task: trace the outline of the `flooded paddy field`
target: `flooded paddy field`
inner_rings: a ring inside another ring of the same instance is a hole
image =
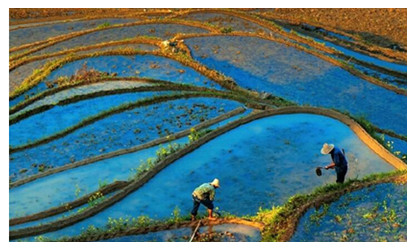
[[[372,241],[407,241],[407,235],[406,233],[407,223],[406,215],[407,211],[407,190],[406,185],[390,183],[386,184],[381,184],[348,194],[343,196],[337,201],[329,205],[325,205],[318,209],[311,209],[301,219],[296,233],[290,241]]]
[[[70,15],[62,16],[50,10],[27,17],[31,10],[11,9],[9,39],[9,241],[171,242],[336,241],[407,241],[407,213],[406,167],[407,153],[407,67],[401,51],[370,44],[365,47],[354,33],[323,25],[303,24],[293,31],[274,15],[276,10],[204,9],[114,9],[110,15],[100,12],[87,14],[80,9]],[[193,206],[192,192],[204,182],[216,187],[220,183],[213,200],[213,218],[209,218],[205,206],[201,206],[193,221],[190,214]],[[333,144],[347,160],[347,171],[344,184],[336,183],[336,170],[328,169],[317,175],[316,169],[329,165],[333,158],[320,152],[324,143]],[[311,29],[319,35],[301,31],[301,27]]]

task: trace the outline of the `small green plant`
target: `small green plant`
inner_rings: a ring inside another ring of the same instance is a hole
[[[315,212],[310,216],[310,220],[311,222],[317,224],[315,225],[319,225],[320,220],[327,214],[329,207],[329,205],[327,204],[323,204],[323,208],[320,212],[320,210],[315,210]]]
[[[181,150],[181,145],[176,143],[169,143],[167,147],[160,146],[160,147],[156,152],[157,158],[157,162],[164,159],[169,155],[175,152],[177,152],[180,148]]]
[[[97,191],[97,192],[93,194],[93,195],[89,197],[88,202],[88,206],[91,207],[92,207],[103,201],[105,198],[105,196],[99,191]]]
[[[190,135],[188,135],[189,142],[193,142],[199,139],[200,136],[198,132],[195,128],[191,128],[190,131]]]
[[[340,215],[335,215],[335,217],[334,218],[337,223],[341,223],[343,219]]]
[[[232,27],[223,27],[220,29],[221,33],[231,33],[233,31]]]
[[[40,242],[49,242],[52,240],[50,239],[49,238],[42,235],[35,237],[35,241]]]
[[[36,75],[41,72],[41,71],[42,70],[37,68],[33,70],[32,75]]]
[[[81,192],[81,189],[77,183],[75,186],[75,197],[77,197],[78,198]]]
[[[44,164],[40,164],[38,167],[38,171],[41,172],[43,172],[45,169],[45,165]]]
[[[105,22],[97,26],[98,29],[102,29],[110,26],[112,25],[108,22]]]
[[[100,231],[101,233],[101,230],[92,225],[89,225],[87,229],[84,231],[83,231],[81,235],[86,238],[93,236],[99,233]]]
[[[113,233],[116,232],[120,232],[124,230],[128,227],[130,220],[130,218],[129,217],[125,218],[114,219],[110,217],[108,219],[107,225],[108,231]]]
[[[174,222],[176,223],[180,221],[180,210],[178,206],[176,206],[172,213],[173,219]]]
[[[19,173],[22,174],[28,171],[28,169],[24,168],[23,168],[19,170]]]
[[[99,180],[99,184],[98,182],[99,186],[99,189],[101,189],[108,185],[108,181],[104,180],[104,181]]]

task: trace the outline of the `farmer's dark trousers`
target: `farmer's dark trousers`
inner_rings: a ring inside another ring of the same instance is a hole
[[[344,183],[346,172],[347,174],[347,168],[344,170],[336,170],[337,176],[336,184],[337,183]]]
[[[214,206],[212,201],[208,199],[202,200],[200,200],[196,197],[192,195],[193,201],[193,208],[191,212],[192,215],[196,216],[199,208],[200,204],[202,204],[209,209],[213,209]]]

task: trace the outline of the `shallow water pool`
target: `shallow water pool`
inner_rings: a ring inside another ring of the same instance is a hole
[[[296,232],[290,241],[371,241],[406,241],[407,237],[407,188],[405,184],[384,183],[386,184],[380,184],[344,195],[338,200],[318,210],[313,208],[308,211],[300,220]]]
[[[400,95],[368,82],[351,74],[345,70],[305,52],[274,42],[252,37],[232,37],[221,36],[217,37],[204,37],[187,39],[186,42],[192,50],[192,54],[198,61],[231,77],[242,87],[259,91],[265,91],[298,103],[337,109],[347,111],[356,116],[362,116],[381,128],[390,129],[400,134],[406,134],[407,104],[406,96]],[[200,46],[198,50],[193,49],[195,45]]]
[[[145,24],[143,25],[139,25],[124,27],[102,30],[76,37],[56,44],[36,52],[32,55],[39,55],[56,52],[63,50],[82,46],[86,46],[111,41],[122,40],[128,38],[133,38],[139,36],[153,36],[158,37],[164,40],[172,37],[177,33],[207,33],[207,30],[200,28],[191,26],[176,24]]]
[[[24,100],[25,95],[31,96],[41,92],[47,89],[45,82],[52,82],[61,76],[73,76],[85,63],[89,69],[94,69],[102,72],[113,73],[117,73],[117,77],[127,77],[129,76],[144,77],[181,83],[186,83],[198,86],[207,87],[212,87],[218,89],[224,89],[206,77],[197,72],[191,68],[184,66],[176,61],[162,57],[150,55],[137,55],[135,56],[103,56],[83,59],[66,64],[55,70],[43,81],[34,87],[9,102],[9,106],[11,107]]]
[[[349,172],[346,178],[360,178],[370,173],[392,171],[393,167],[381,159],[363,144],[347,126],[335,120],[323,116],[303,114],[282,115],[260,119],[239,127],[205,144],[196,150],[176,161],[154,177],[142,187],[116,204],[96,215],[69,227],[46,235],[52,237],[59,237],[65,235],[75,235],[90,225],[101,227],[106,224],[108,217],[116,218],[130,216],[148,215],[152,218],[170,218],[172,211],[177,207],[183,215],[189,213],[192,207],[191,192],[202,183],[211,181],[215,178],[219,178],[221,182],[221,188],[217,190],[215,205],[222,210],[238,215],[254,215],[260,207],[269,208],[273,205],[281,205],[291,196],[297,193],[309,193],[313,188],[336,181],[334,171],[325,171],[321,177],[315,176],[315,167],[327,165],[330,161],[329,156],[320,155],[320,148],[324,142],[330,142],[345,149],[349,162]],[[200,212],[204,212],[205,208],[201,207]]]
[[[41,164],[48,166],[59,167],[74,161],[77,161],[101,154],[125,148],[133,147],[167,135],[173,133],[190,128],[202,122],[232,110],[243,105],[235,101],[217,98],[201,97],[186,98],[174,100],[136,108],[106,117],[86,126],[80,128],[65,136],[44,144],[17,152],[10,155],[9,170],[12,181],[24,177],[37,173]],[[29,130],[29,132],[34,131],[38,128],[35,123]],[[19,136],[10,132],[10,138]]]

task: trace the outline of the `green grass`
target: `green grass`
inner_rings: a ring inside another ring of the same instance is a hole
[[[292,216],[303,206],[307,203],[312,201],[324,195],[330,194],[334,194],[339,191],[345,190],[353,185],[356,186],[377,181],[381,181],[389,178],[406,174],[406,170],[400,170],[391,172],[374,174],[368,176],[360,180],[356,179],[352,179],[342,184],[330,184],[317,188],[309,194],[295,195],[288,199],[286,203],[281,206],[273,207],[271,209],[259,210],[256,216],[252,217],[253,220],[264,223],[266,225],[264,230],[262,233],[262,241],[280,241],[282,236],[286,231],[287,223],[296,218],[289,218]],[[316,218],[323,216],[326,209],[323,209],[323,213],[315,216]],[[339,198],[338,196],[333,198]]]
[[[110,26],[112,25],[108,22],[105,22],[97,26],[97,29],[102,29]]]
[[[256,215],[252,216],[244,216],[239,218],[251,220],[265,224],[265,228],[262,232],[262,241],[280,241],[282,236],[287,230],[287,223],[296,212],[307,203],[312,201],[324,195],[330,194],[334,194],[343,190],[346,190],[352,186],[359,186],[364,187],[365,184],[386,181],[392,177],[397,177],[406,174],[406,170],[401,170],[385,173],[379,173],[370,175],[361,179],[355,179],[349,180],[343,184],[330,184],[317,188],[312,192],[308,194],[297,194],[289,198],[286,203],[280,206],[274,206],[269,209],[263,209],[260,207]],[[172,212],[172,216],[164,220],[154,220],[146,216],[141,216],[134,218],[129,217],[114,219],[109,217],[106,227],[100,228],[91,225],[79,235],[74,237],[65,237],[55,240],[43,236],[35,237],[36,241],[83,241],[92,239],[95,240],[107,234],[122,234],[128,230],[132,229],[154,227],[168,227],[182,222],[186,222],[190,220],[190,215],[181,215],[181,211],[176,207]],[[322,203],[323,209],[312,216],[317,222],[328,210],[328,203]],[[229,219],[238,217],[228,213],[222,213],[222,218]],[[392,211],[387,215],[391,218],[394,216]],[[336,219],[342,221],[342,217]],[[336,199],[328,201],[331,202]]]

